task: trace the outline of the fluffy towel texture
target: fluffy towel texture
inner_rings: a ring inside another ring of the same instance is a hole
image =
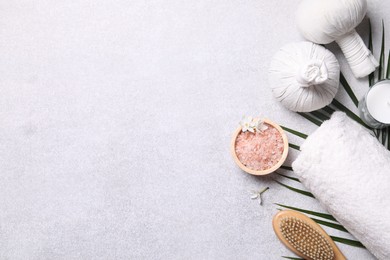
[[[336,112],[331,119],[323,123],[321,127],[307,139],[301,147],[301,153],[293,165],[294,170],[302,182],[340,223],[344,226],[376,256],[380,259],[390,259],[390,224],[388,216],[390,216],[390,153],[372,136],[362,127],[347,117],[344,113]]]

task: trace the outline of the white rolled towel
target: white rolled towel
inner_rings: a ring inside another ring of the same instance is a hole
[[[329,121],[325,122],[311,135],[307,139],[301,147],[300,155],[293,164],[293,168],[301,181],[314,195],[329,212],[357,239],[365,245],[367,249],[379,259],[390,259],[390,152],[362,126],[350,119],[343,112],[335,112]]]

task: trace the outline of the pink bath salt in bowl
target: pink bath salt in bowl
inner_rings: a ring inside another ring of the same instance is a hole
[[[270,173],[274,171],[280,167],[286,159],[288,151],[288,143],[287,138],[283,130],[277,125],[269,120],[265,120],[266,125],[268,128],[262,131],[256,131],[253,133],[248,131],[244,132],[239,129],[238,130],[233,138],[232,149],[234,159],[240,168],[251,174],[258,175],[262,175]]]
[[[284,146],[283,139],[281,135],[277,129],[267,124],[268,128],[261,132],[257,131],[254,133],[248,132],[242,132],[237,136],[235,149],[238,159],[247,167],[253,170],[258,171],[263,171],[271,168],[279,162],[282,156],[284,150]]]

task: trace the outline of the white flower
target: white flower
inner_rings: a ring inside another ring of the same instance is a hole
[[[268,187],[265,188],[259,191],[253,191],[255,190],[250,191],[251,195],[251,199],[253,200],[258,199],[260,205],[262,205],[262,194],[270,188]]]
[[[242,128],[242,132],[244,132],[248,131],[254,133],[255,129],[255,125],[253,121],[253,118],[250,116],[246,117],[244,116],[240,122],[240,124]]]
[[[242,132],[244,132],[248,131],[252,133],[254,133],[256,130],[261,132],[266,130],[268,127],[264,122],[263,120],[255,119],[254,119],[250,116],[245,117],[245,115],[240,122],[240,124],[242,128]]]

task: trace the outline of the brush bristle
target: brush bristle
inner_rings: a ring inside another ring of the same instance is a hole
[[[332,247],[327,238],[323,235],[315,228],[309,224],[304,221],[294,217],[286,217],[280,220],[280,229],[283,235],[288,242],[298,251],[305,256],[311,259],[317,260],[330,260],[334,259],[334,253]]]

